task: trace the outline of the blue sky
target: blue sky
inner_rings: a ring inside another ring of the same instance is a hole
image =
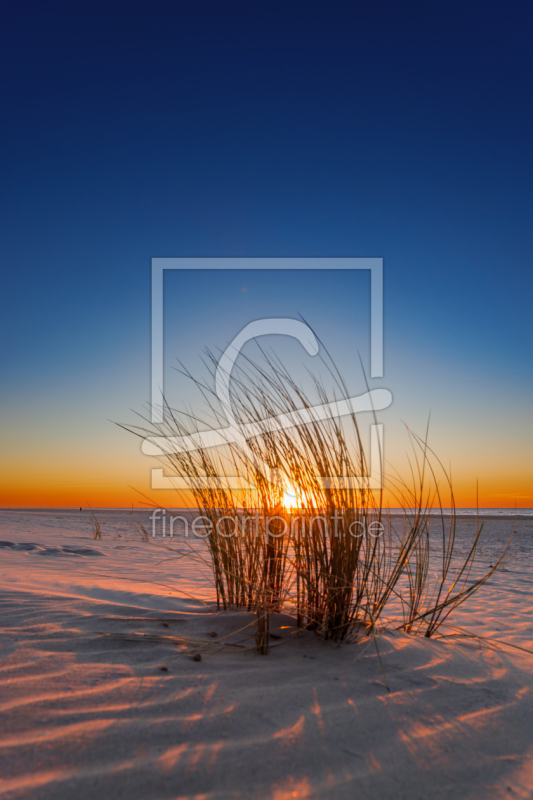
[[[141,488],[146,470],[136,443],[111,426],[109,419],[123,420],[149,400],[150,259],[155,256],[380,256],[385,262],[385,374],[383,383],[395,393],[395,412],[389,417],[391,453],[401,453],[400,418],[419,429],[431,409],[437,448],[468,476],[488,474],[488,492],[522,496],[522,505],[533,505],[531,462],[532,212],[531,7],[526,3],[461,2],[190,2],[35,3],[4,3],[1,13],[2,109],[2,315],[2,400],[7,422],[3,435],[5,504],[44,505],[69,473],[82,494],[86,463],[95,471],[94,498],[133,482]],[[347,318],[338,312],[332,287],[303,288],[288,277],[281,300],[271,299],[272,315],[296,315],[321,305],[324,309],[324,340],[339,359]],[[235,313],[229,310],[215,322],[221,294],[192,287],[211,322],[202,346],[219,347],[218,333]],[[180,308],[181,325],[196,326],[192,303]],[[34,464],[46,467],[50,489],[38,488]],[[247,291],[230,302],[254,304],[254,286]],[[192,364],[203,337],[195,334],[189,346]],[[137,463],[132,476],[123,464]]]

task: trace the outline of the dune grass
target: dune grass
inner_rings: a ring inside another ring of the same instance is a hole
[[[334,389],[328,394],[322,381],[313,380],[313,396],[303,390],[277,360],[264,355],[260,364],[248,360],[232,374],[231,412],[243,434],[239,444],[229,440],[222,448],[191,448],[186,444],[201,430],[225,427],[225,417],[209,387],[195,380],[208,402],[209,416],[204,419],[166,407],[164,424],[124,427],[140,436],[166,436],[182,442],[162,454],[162,462],[174,475],[187,479],[199,514],[206,518],[206,535],[218,608],[252,610],[257,616],[256,646],[260,653],[268,653],[270,614],[281,609],[294,615],[298,625],[333,641],[353,640],[380,624],[429,637],[433,636],[458,606],[470,598],[504,562],[510,542],[494,566],[473,579],[483,526],[477,523],[469,552],[460,556],[456,551],[457,520],[451,479],[425,439],[409,432],[412,447],[410,483],[383,467],[383,472],[400,510],[395,516],[382,507],[381,492],[369,489],[368,465],[355,412],[340,418],[324,418],[315,411],[316,406],[350,397],[339,373],[329,367]],[[231,476],[240,476],[248,488],[233,488]],[[289,428],[275,422],[289,414],[295,424]],[[287,508],[287,491],[294,495],[294,508]]]
[[[149,541],[149,534],[145,527],[142,523],[134,521],[133,524],[134,530],[139,534],[142,541],[147,542]]]
[[[92,512],[90,517],[92,529],[92,539],[98,540],[102,539],[102,532],[100,523],[96,517]]]

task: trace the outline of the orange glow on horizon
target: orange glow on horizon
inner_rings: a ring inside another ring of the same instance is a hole
[[[121,462],[109,464],[107,470],[99,469],[95,463],[81,465],[72,463],[70,471],[57,464],[17,464],[14,460],[0,472],[0,508],[132,508],[168,507],[195,507],[194,497],[190,491],[152,490],[150,483],[150,471],[144,463],[125,465]],[[533,480],[527,473],[518,474],[508,473],[503,477],[495,473],[480,480],[478,504],[480,508],[533,508]],[[465,472],[455,475],[453,482],[456,508],[476,508],[476,480]],[[301,503],[296,488],[287,484],[284,488],[282,504],[287,510],[298,508]],[[393,493],[385,486],[382,501],[383,507],[397,508],[399,504]],[[449,506],[449,497],[444,493],[442,499],[444,508]]]
[[[158,507],[179,508],[196,507],[192,494],[188,492],[154,491],[145,488],[146,498],[129,488],[93,486],[85,486],[54,489],[50,487],[5,487],[0,495],[0,509],[17,508],[127,508],[146,509]],[[479,501],[479,508],[504,508],[510,511],[533,508],[533,494],[504,494],[499,492],[489,495],[480,492]],[[455,499],[456,509],[476,507],[476,499],[475,490],[467,489],[463,491],[457,489]],[[283,506],[287,511],[299,508],[296,496],[284,491]],[[383,508],[398,508],[398,502],[385,490],[383,500]],[[449,503],[443,503],[443,508],[449,508]]]

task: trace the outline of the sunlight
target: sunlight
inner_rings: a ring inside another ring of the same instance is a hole
[[[283,499],[282,503],[285,509],[289,510],[295,508],[297,508],[298,504],[296,489],[292,485],[288,485],[283,494]]]

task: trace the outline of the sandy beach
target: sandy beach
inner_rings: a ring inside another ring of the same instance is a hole
[[[0,508],[0,800],[533,800],[533,165],[532,160],[533,2],[344,2],[209,0],[126,0],[8,0],[0,6],[0,130],[2,306]]]
[[[277,615],[269,656],[259,656],[254,649],[250,614],[213,612],[207,570],[166,550],[168,540],[142,541],[131,523],[147,514],[99,513],[104,538],[92,541],[89,515],[77,512],[1,512],[0,791],[1,798],[144,798],[173,799],[272,798],[529,798],[533,791],[533,655],[511,648],[491,649],[474,639],[425,639],[391,631],[382,632],[377,639],[385,677],[371,641],[336,647],[307,632],[296,633],[290,617]],[[503,570],[456,614],[452,622],[465,630],[533,650],[531,543],[533,519],[518,523],[523,536]],[[490,520],[481,563],[488,564],[513,526],[512,520]],[[203,659],[195,662],[178,637],[195,637]]]

